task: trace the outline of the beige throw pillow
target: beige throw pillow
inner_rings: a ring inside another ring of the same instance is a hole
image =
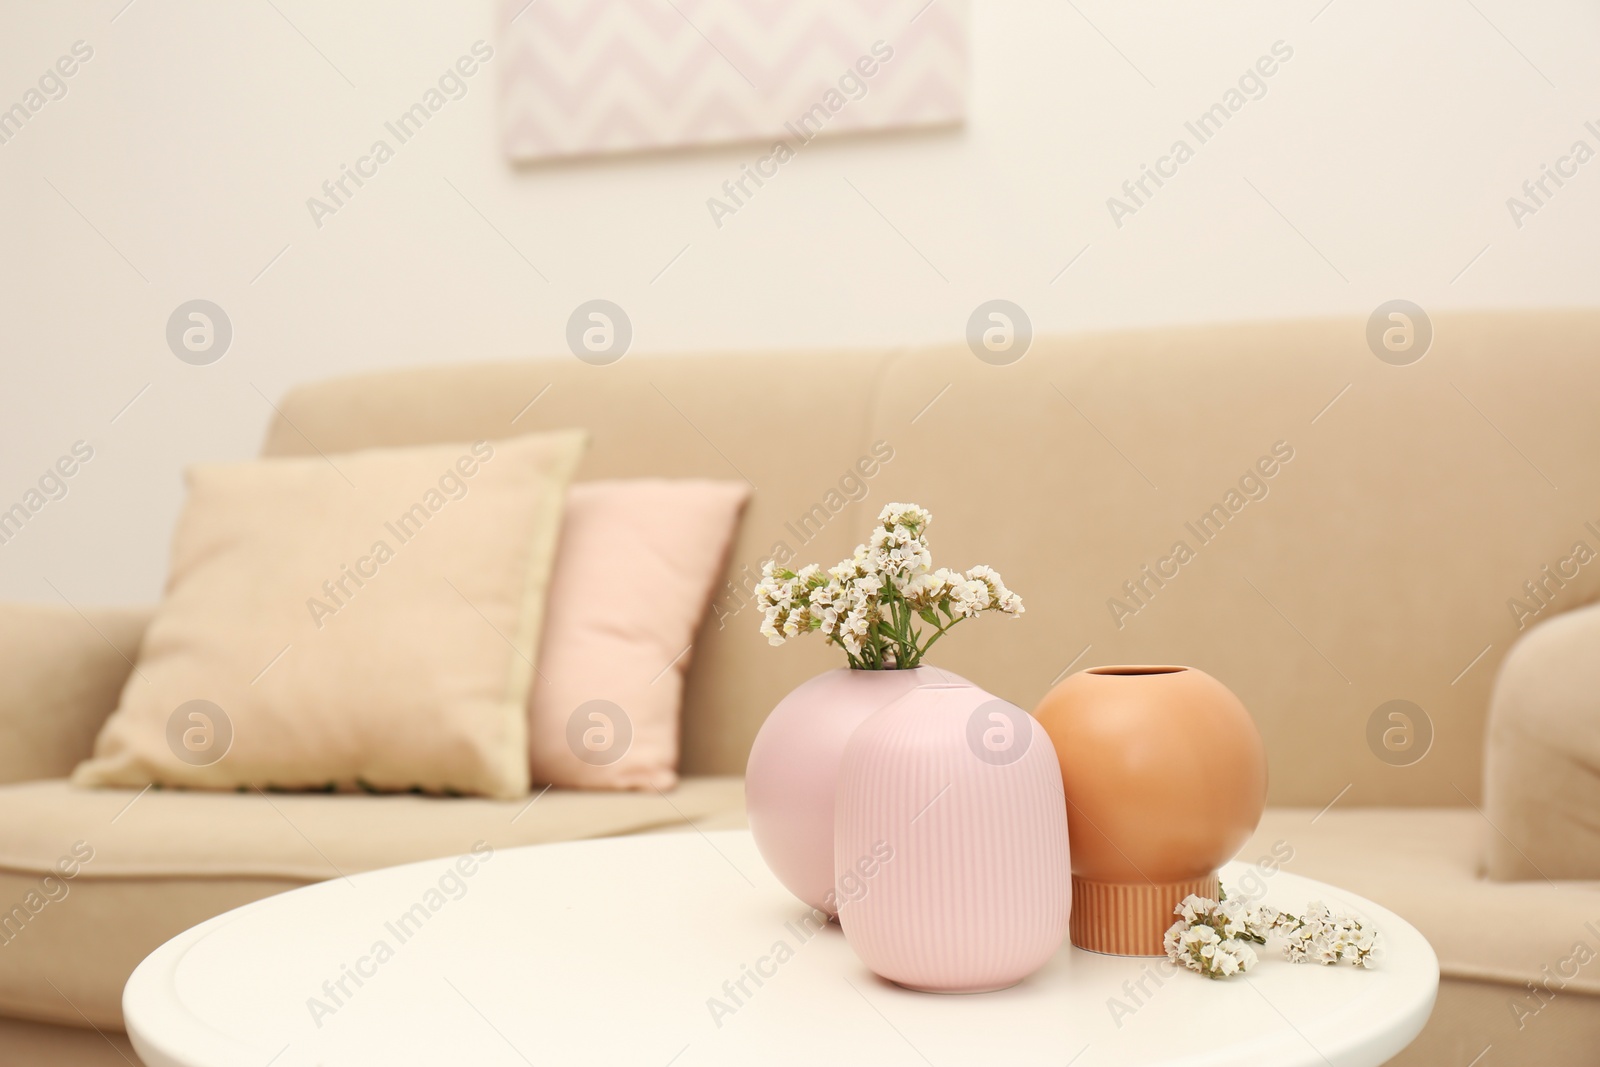
[[[88,786],[279,787],[289,789],[352,787],[514,797],[528,790],[526,703],[566,488],[587,439],[579,430],[493,442],[372,450],[342,455],[197,466],[188,471],[189,498],[175,535],[169,581],[121,700],[73,781]]]

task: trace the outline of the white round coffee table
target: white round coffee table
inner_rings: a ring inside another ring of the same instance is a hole
[[[968,997],[911,993],[872,976],[851,952],[838,928],[806,926],[807,910],[768,873],[747,832],[689,832],[515,848],[469,862],[436,860],[336,879],[254,903],[212,919],[167,942],[140,965],[125,988],[124,1010],[132,1042],[149,1067],[293,1067],[413,1064],[496,1065],[585,1063],[689,1067],[708,1064],[1041,1065],[1244,1065],[1362,1067],[1383,1063],[1416,1037],[1431,1011],[1439,979],[1435,955],[1419,933],[1391,912],[1330,886],[1279,871],[1267,878],[1266,901],[1295,910],[1316,898],[1377,924],[1386,954],[1376,970],[1294,965],[1267,956],[1248,977],[1215,983],[1157,960],[1104,957],[1064,947],[1046,968],[1011,990]]]

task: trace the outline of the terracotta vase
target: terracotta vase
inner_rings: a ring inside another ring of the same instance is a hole
[[[1026,712],[972,685],[921,686],[864,722],[849,741],[840,769],[834,849],[840,924],[850,945],[874,973],[911,989],[947,993],[983,992],[1012,986],[1039,968],[1058,950],[1065,936],[1071,901],[1067,822],[1061,800],[1059,767],[1047,736]]]
[[[964,678],[928,665],[907,670],[856,670],[843,668],[819,674],[790,692],[769,715],[752,745],[745,780],[746,806],[750,828],[764,860],[785,887],[810,906],[835,917],[833,852],[835,792],[840,761],[849,737],[863,721],[919,685],[931,682],[966,683]]]
[[[1263,741],[1247,710],[1233,693],[1209,674],[1183,666],[1106,666],[1081,671],[1055,686],[1034,712],[1055,745],[1063,784],[1070,835],[1074,908],[1070,932],[1075,946],[1114,955],[1162,956],[1162,936],[1175,920],[1172,909],[1189,893],[1217,898],[1217,867],[1232,858],[1256,828],[1265,803],[1267,772]]]

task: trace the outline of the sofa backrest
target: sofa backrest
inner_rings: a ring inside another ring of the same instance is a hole
[[[1186,663],[1211,672],[1238,693],[1260,724],[1269,755],[1273,804],[1458,804],[1478,801],[1487,697],[1499,662],[1523,628],[1600,596],[1600,312],[1533,312],[1435,315],[1431,350],[1408,367],[1381,362],[1368,347],[1366,320],[1338,319],[1225,325],[1036,340],[1020,362],[992,367],[961,345],[874,352],[632,356],[605,368],[562,358],[391,371],[295,388],[268,430],[266,454],[334,453],[368,446],[474,439],[581,425],[594,435],[580,480],[652,475],[745,478],[757,487],[717,598],[693,648],[685,699],[684,772],[738,773],[764,715],[795,684],[843,659],[814,637],[769,649],[748,593],[762,562],[776,551],[831,565],[864,538],[883,502],[906,499],[930,507],[937,565],[992,564],[1028,604],[1022,619],[970,621],[942,642],[932,660],[1029,709],[1064,672],[1104,663]]]

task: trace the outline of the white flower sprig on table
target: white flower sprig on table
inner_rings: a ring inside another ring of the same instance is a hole
[[[1223,891],[1220,902],[1190,894],[1173,912],[1180,917],[1165,934],[1164,945],[1168,958],[1212,979],[1222,979],[1251,969],[1259,961],[1253,945],[1266,945],[1271,937],[1280,939],[1286,960],[1297,963],[1314,962],[1329,965],[1344,963],[1370,969],[1378,946],[1378,934],[1354,918],[1332,913],[1322,902],[1311,902],[1304,918],[1258,905],[1247,905],[1231,899]]]
[[[1266,944],[1266,934],[1272,930],[1278,913],[1257,907],[1248,908],[1229,899],[1224,890],[1221,902],[1189,894],[1173,912],[1181,917],[1165,933],[1164,945],[1168,958],[1210,978],[1224,978],[1253,968],[1259,960],[1251,944]]]
[[[1346,963],[1359,967],[1371,968],[1378,945],[1378,932],[1366,929],[1362,923],[1348,916],[1334,914],[1321,902],[1311,902],[1303,919],[1283,914],[1277,929],[1283,938],[1286,957],[1292,962],[1315,962],[1327,965]]]
[[[861,669],[907,669],[916,667],[931,646],[958,622],[989,610],[1016,617],[1025,611],[1020,597],[1005,586],[999,574],[986,565],[975,566],[963,573],[944,568],[933,569],[926,533],[932,514],[915,504],[890,503],[882,511],[867,544],[858,545],[852,557],[825,571],[813,563],[795,571],[768,560],[754,592],[764,616],[761,631],[774,646],[801,634],[820,630],[825,640],[844,648],[851,667]]]

